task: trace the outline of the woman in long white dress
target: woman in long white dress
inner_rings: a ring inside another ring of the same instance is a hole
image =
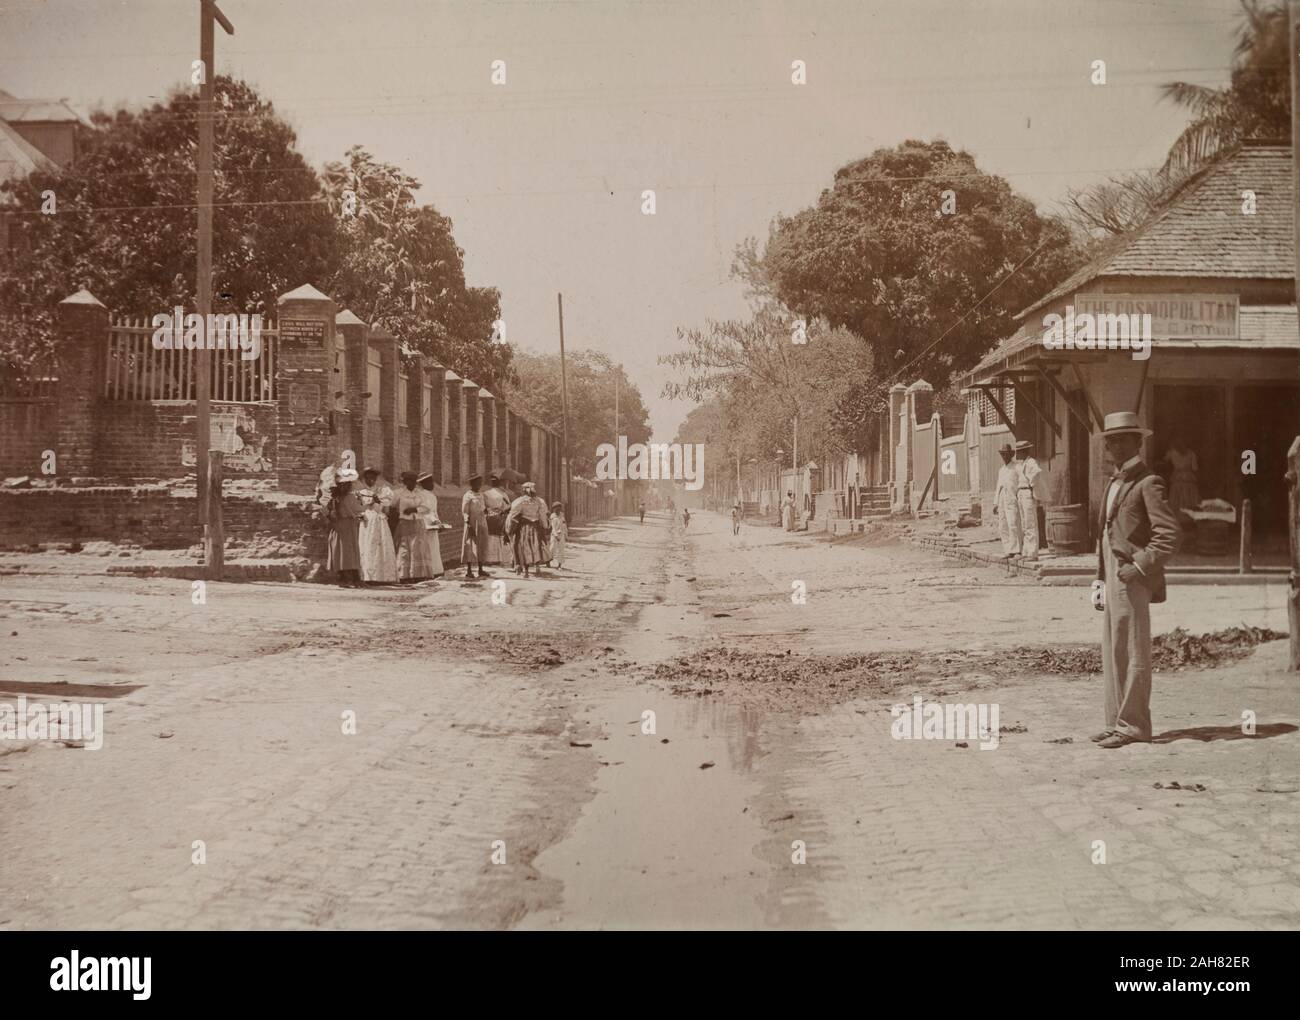
[[[361,578],[366,583],[397,583],[397,563],[392,534],[387,517],[388,510],[393,504],[394,496],[392,488],[381,480],[379,471],[373,468],[364,471],[363,478],[365,485],[357,494],[364,512],[360,527]]]
[[[442,559],[440,545],[442,531],[449,530],[450,526],[440,520],[437,507],[437,497],[434,491],[434,479],[432,473],[427,473],[420,476],[417,483],[419,487],[418,494],[421,500],[420,515],[424,523],[425,532],[431,564],[430,569],[432,577],[437,578],[442,576],[445,570]]]

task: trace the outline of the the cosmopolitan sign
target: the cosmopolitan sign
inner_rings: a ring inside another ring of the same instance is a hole
[[[1236,294],[1124,294],[1080,293],[1075,295],[1073,305],[1076,318],[1085,314],[1092,316],[1095,321],[1104,316],[1150,316],[1151,337],[1159,339],[1213,338],[1239,339],[1239,300]]]

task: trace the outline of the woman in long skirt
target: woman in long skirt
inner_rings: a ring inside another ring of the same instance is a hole
[[[428,580],[433,577],[433,562],[428,534],[422,512],[423,503],[417,483],[416,472],[402,472],[402,485],[394,491],[395,506],[398,514],[398,522],[396,536],[396,554],[398,579],[403,582]]]
[[[327,509],[331,527],[328,544],[327,569],[337,574],[339,585],[345,587],[361,587],[359,530],[363,513],[359,499],[351,490],[357,478],[356,471],[345,470],[338,472],[337,481]]]
[[[434,478],[431,472],[419,476],[420,517],[423,522],[430,561],[431,576],[435,578],[441,577],[445,570],[441,554],[441,531],[450,530],[450,526],[441,521],[438,514],[437,497],[434,488]]]
[[[546,504],[536,496],[536,485],[530,481],[523,484],[523,495],[513,502],[507,520],[506,530],[512,537],[515,569],[526,577],[530,576],[529,568],[536,566],[540,575],[540,567],[549,559],[546,547],[548,524]]]
[[[361,567],[363,581],[367,583],[395,583],[397,579],[397,565],[392,533],[388,523],[388,511],[393,503],[393,492],[390,486],[381,482],[379,470],[371,468],[364,472],[365,487],[358,492],[364,512],[360,527]]]

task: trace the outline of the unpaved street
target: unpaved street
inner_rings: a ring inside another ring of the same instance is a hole
[[[724,517],[701,512],[686,531],[665,513],[573,531],[569,570],[526,582],[500,570],[492,582],[350,592],[314,584],[209,584],[203,605],[184,581],[22,574],[3,578],[3,701],[61,696],[29,685],[59,681],[140,687],[105,702],[105,746],[96,752],[45,742],[0,742],[0,929],[196,927],[924,927],[1295,927],[1300,921],[1300,701],[1279,640],[1239,658],[1155,674],[1155,743],[1102,752],[1086,738],[1101,726],[1100,678],[1045,664],[1099,635],[1085,587],[1043,587],[885,540],[836,545],[751,525],[734,538]],[[1282,585],[1172,586],[1168,603],[1153,608],[1153,630],[1207,633],[1237,624],[1286,630]],[[914,697],[999,706],[998,747],[892,738],[890,706]],[[1253,735],[1242,733],[1243,711],[1257,719]]]

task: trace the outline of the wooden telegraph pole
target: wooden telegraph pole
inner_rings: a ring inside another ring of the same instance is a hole
[[[218,510],[216,533],[213,533],[209,502],[220,499],[220,473],[215,477],[216,489],[211,488],[212,475],[209,470],[210,426],[211,353],[207,348],[206,322],[211,309],[213,216],[214,86],[214,24],[218,21],[229,36],[234,34],[233,26],[212,0],[200,0],[200,58],[203,64],[198,112],[196,311],[204,321],[203,342],[195,352],[196,420],[196,492],[200,525],[202,529],[205,565],[220,570],[222,556],[220,551],[214,553],[214,546],[223,541]]]
[[[616,368],[615,387],[614,426],[614,440],[617,449],[619,434],[620,392],[621,384],[621,365]],[[615,518],[621,514],[620,497],[621,492],[617,470],[614,479],[615,502],[614,511]]]
[[[567,371],[565,355],[562,294],[557,292],[557,303],[559,319],[559,338],[562,384],[562,422],[564,462],[564,500],[566,507],[572,506],[571,477],[571,461],[567,428],[568,416],[567,383]]]
[[[1300,437],[1296,437],[1289,450],[1287,478],[1289,493],[1289,513],[1288,517],[1290,562],[1288,602],[1288,614],[1290,637],[1290,671],[1300,671]],[[1296,35],[1300,24],[1300,0],[1288,0],[1288,29],[1291,82],[1293,172],[1293,200],[1295,204],[1294,227],[1294,255],[1297,264],[1296,283],[1300,286],[1300,160],[1297,156],[1297,147],[1300,143],[1300,39]]]

